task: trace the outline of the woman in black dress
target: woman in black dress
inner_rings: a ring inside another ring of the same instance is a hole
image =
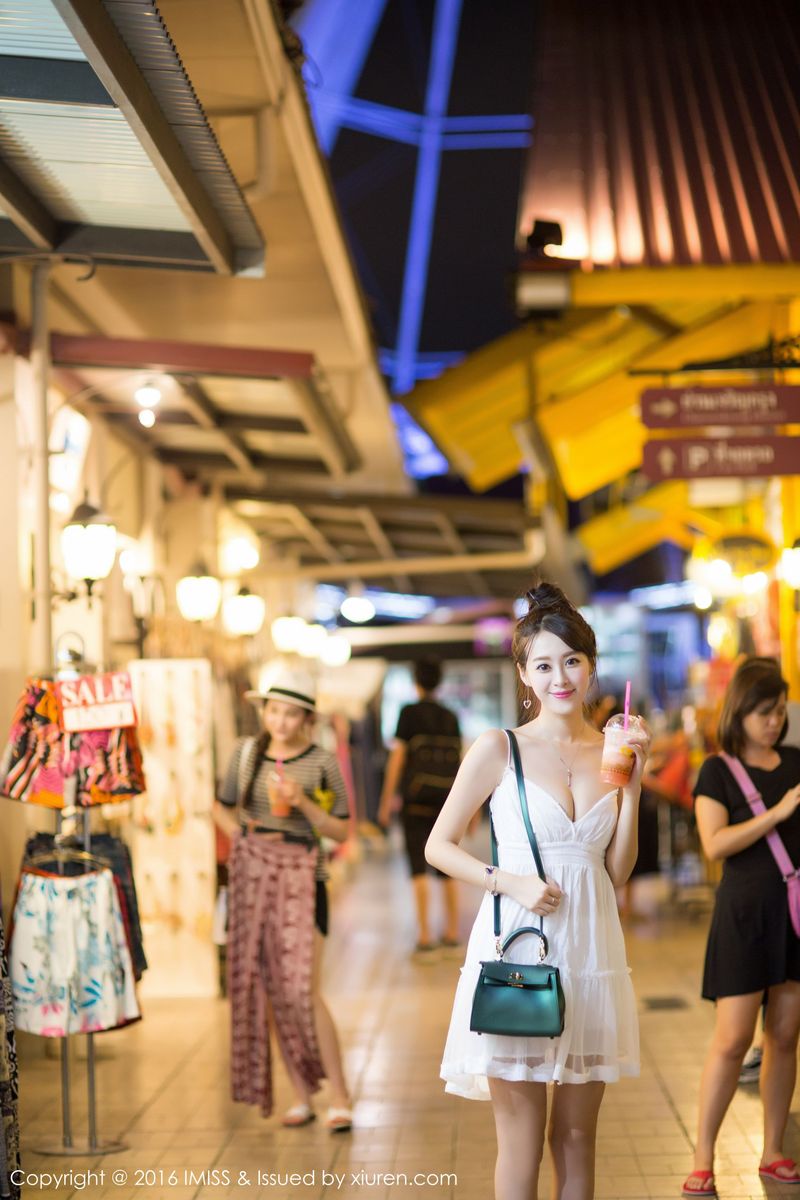
[[[703,763],[695,788],[697,826],[706,857],[724,863],[709,935],[702,988],[703,997],[716,1002],[716,1027],[702,1075],[695,1168],[684,1183],[684,1196],[717,1196],[713,1176],[714,1147],[721,1124],[736,1088],[741,1063],[752,1039],[760,1007],[765,1004],[764,1050],[760,1092],[764,1109],[764,1146],[759,1168],[761,1176],[786,1184],[800,1184],[798,1165],[783,1155],[782,1144],[795,1082],[800,1015],[800,942],[790,922],[786,887],[765,837],[777,829],[795,866],[800,862],[800,750],[780,745],[786,733],[787,686],[774,659],[749,658],[740,665],[727,691],[717,735],[722,750],[740,760],[762,797],[767,811],[755,817],[726,763],[715,754]]]

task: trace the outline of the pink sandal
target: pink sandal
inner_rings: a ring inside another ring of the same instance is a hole
[[[800,1173],[795,1161],[789,1158],[776,1160],[768,1164],[760,1165],[758,1169],[760,1176],[787,1185],[795,1185],[800,1184]],[[784,1175],[779,1173],[781,1169],[791,1172]]]
[[[716,1198],[718,1195],[714,1180],[713,1172],[709,1170],[694,1170],[689,1174],[682,1187],[682,1197],[695,1197]],[[692,1189],[688,1186],[694,1179],[700,1186]]]

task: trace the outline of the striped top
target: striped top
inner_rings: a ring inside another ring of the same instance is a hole
[[[285,776],[297,781],[308,796],[313,798],[315,789],[323,787],[331,791],[334,797],[331,815],[340,818],[348,818],[349,810],[346,787],[335,755],[319,746],[313,744],[300,754],[283,760]],[[292,810],[287,818],[274,816],[270,809],[267,789],[269,776],[277,760],[266,753],[258,766],[246,812],[265,829],[304,838],[311,845],[316,844],[318,839],[308,818],[298,810]],[[238,739],[228,765],[218,798],[226,806],[235,807],[239,801],[239,789],[246,791],[252,772],[252,756],[256,740],[251,737]],[[321,853],[317,867],[317,879],[328,878],[324,857]]]

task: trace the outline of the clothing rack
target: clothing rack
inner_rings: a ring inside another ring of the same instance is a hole
[[[62,1037],[60,1048],[60,1065],[62,1108],[62,1141],[36,1146],[36,1152],[51,1156],[100,1155],[119,1152],[127,1148],[127,1144],[121,1141],[99,1141],[97,1132],[95,1060],[94,1033],[85,1034],[87,1046],[86,1073],[87,1077],[87,1138],[76,1141],[73,1137],[71,1107],[71,1074],[69,1054],[69,1036]],[[91,812],[88,808],[64,808],[57,812],[55,838],[57,844],[61,835],[64,818],[77,816],[82,825],[80,841],[82,849],[88,853],[91,851]]]

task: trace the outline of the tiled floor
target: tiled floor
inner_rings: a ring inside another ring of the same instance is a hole
[[[444,1096],[437,1072],[459,963],[416,966],[407,957],[413,938],[409,888],[399,859],[367,858],[336,891],[325,987],[340,1028],[356,1103],[354,1133],[332,1137],[318,1124],[291,1132],[228,1099],[228,1010],[224,1001],[150,1001],[140,1025],[97,1039],[100,1135],[125,1140],[128,1150],[102,1158],[44,1158],[35,1149],[60,1134],[59,1064],[43,1056],[40,1043],[25,1039],[21,1075],[24,1165],[28,1172],[105,1171],[105,1179],[75,1177],[72,1186],[28,1186],[24,1196],[206,1200],[210,1198],[328,1200],[337,1196],[381,1200],[415,1196],[456,1200],[491,1200],[495,1145],[490,1106]],[[603,1107],[599,1140],[597,1198],[676,1197],[689,1164],[700,1066],[713,1014],[697,997],[705,920],[678,915],[632,924],[627,943],[641,1009],[642,1078],[609,1087]],[[762,1186],[756,1173],[759,1144],[759,1103],[754,1088],[740,1089],[723,1128],[716,1174],[721,1197],[780,1197],[792,1190]],[[81,1063],[75,1065],[74,1121],[76,1138],[84,1131]],[[800,1156],[800,1133],[793,1117],[786,1150]],[[683,1000],[685,1007],[650,1009],[648,1001]],[[476,895],[465,895],[465,934]],[[278,1112],[288,1102],[283,1078],[279,1079]],[[111,1182],[114,1171],[128,1173],[126,1182]],[[548,1176],[544,1174],[539,1195],[548,1196]],[[204,1184],[200,1172],[220,1172]],[[420,1173],[432,1179],[412,1183]]]

